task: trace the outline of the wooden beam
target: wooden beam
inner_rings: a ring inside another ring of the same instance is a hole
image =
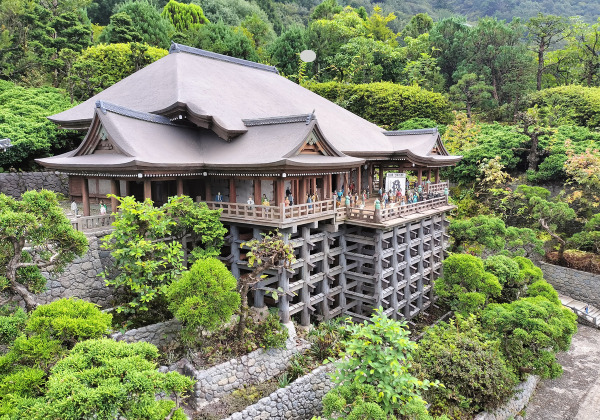
[[[82,191],[83,211],[83,215],[86,216],[90,216],[90,207],[89,192],[89,188],[88,181],[86,178],[82,178]]]
[[[145,179],[144,182],[144,200],[148,199],[152,199],[151,180],[147,179]]]

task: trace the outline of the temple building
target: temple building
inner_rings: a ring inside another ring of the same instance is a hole
[[[71,109],[48,118],[63,128],[87,131],[79,148],[61,155],[37,160],[44,167],[69,174],[71,199],[83,202],[84,215],[93,222],[89,203],[112,194],[153,200],[159,206],[171,196],[185,194],[222,210],[221,219],[230,232],[222,256],[236,277],[248,270],[241,243],[277,227],[295,247],[297,260],[292,272],[273,270],[252,294],[254,306],[278,306],[283,320],[296,316],[302,325],[344,314],[360,320],[366,319],[374,308],[382,306],[390,317],[410,319],[433,303],[433,281],[439,276],[445,247],[446,214],[452,207],[447,200],[448,183],[440,181],[440,168],[454,165],[461,157],[448,155],[436,128],[404,131],[386,131],[279,75],[276,68],[173,43],[169,54]],[[404,202],[380,204],[379,189],[401,191]],[[264,292],[280,287],[288,293],[275,303]],[[418,202],[408,202],[409,190],[419,195]],[[407,172],[415,178],[411,185],[406,180]]]

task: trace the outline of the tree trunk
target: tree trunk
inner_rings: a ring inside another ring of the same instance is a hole
[[[533,171],[537,170],[538,163],[539,159],[539,154],[538,149],[539,141],[538,134],[533,133],[530,135],[531,141],[531,147],[527,158],[528,164],[528,170],[533,170]]]
[[[496,77],[492,77],[492,85],[493,89],[492,93],[494,98],[498,103],[499,101],[499,97],[497,88],[497,84]]]
[[[248,310],[248,297],[247,297],[249,290],[249,283],[245,281],[240,279],[242,283],[240,294],[241,295],[240,316],[239,322],[237,328],[237,336],[240,341],[243,338]]]
[[[542,77],[544,69],[544,49],[540,48],[538,52],[538,59],[537,80],[537,90],[540,91],[542,87]]]

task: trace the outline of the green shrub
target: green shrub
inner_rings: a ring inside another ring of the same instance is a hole
[[[365,384],[373,386],[377,393],[377,402],[386,414],[407,414],[405,410],[406,403],[412,401],[422,405],[424,410],[425,403],[420,396],[422,392],[432,386],[437,386],[437,382],[432,384],[428,380],[420,381],[408,372],[411,366],[412,354],[418,345],[408,339],[409,333],[406,327],[406,323],[392,320],[383,315],[383,309],[379,308],[372,316],[369,322],[362,324],[351,324],[346,327],[350,335],[349,339],[345,341],[345,350],[332,375],[332,379],[336,384],[348,386],[355,384]]]
[[[379,126],[391,129],[396,127],[401,123],[416,118],[425,118],[435,121],[440,124],[447,124],[454,120],[447,100],[442,94],[429,91],[416,86],[404,86],[388,82],[383,82],[363,84],[352,84],[336,82],[328,82],[326,83],[312,83],[305,85],[308,89]]]
[[[234,312],[240,307],[240,297],[236,290],[237,282],[235,278],[222,262],[214,258],[196,260],[190,270],[183,273],[180,278],[172,282],[166,290],[166,296],[169,303],[169,308],[177,319],[183,323],[182,338],[187,342],[194,342],[202,331],[213,331],[229,321]]]
[[[511,303],[499,304],[490,304],[484,311],[482,315],[482,322],[487,331],[497,336],[501,343],[501,349],[505,356],[508,363],[514,367],[520,374],[522,379],[528,373],[536,374],[544,378],[556,378],[562,374],[562,368],[556,360],[555,355],[558,351],[565,351],[569,348],[572,336],[577,331],[576,315],[568,309],[554,303],[542,296],[523,298]]]
[[[96,304],[75,298],[59,299],[49,304],[39,306],[32,312],[26,325],[25,331],[27,335],[47,335],[62,342],[68,348],[72,347],[76,342],[92,338],[99,338],[108,333],[111,325],[112,315],[101,312]]]
[[[325,321],[318,324],[315,328],[311,329],[308,335],[308,338],[311,343],[310,353],[318,360],[322,361],[329,358],[337,358],[339,354],[343,349],[342,343],[345,333],[344,327],[339,317],[334,319]]]
[[[342,385],[332,389],[323,398],[323,414],[330,418],[361,419],[386,420],[389,418],[381,407],[377,403],[377,391],[375,387],[367,384],[353,383],[346,385]]]
[[[532,297],[541,296],[553,303],[560,306],[561,304],[557,293],[553,286],[548,283],[544,280],[538,280],[529,286],[527,290],[527,296]]]
[[[531,284],[538,281],[543,279],[543,273],[541,269],[535,265],[530,259],[523,257],[518,256],[513,258],[519,266],[520,272],[523,277],[526,284]]]
[[[101,312],[96,305],[79,299],[70,299],[61,299],[50,304],[38,306],[30,315],[25,324],[24,333],[20,335],[12,342],[7,353],[0,357],[0,389],[12,389],[11,393],[4,394],[0,391],[0,406],[6,406],[8,414],[19,407],[23,398],[37,397],[44,389],[48,373],[53,366],[67,354],[69,350],[79,341],[101,337],[109,331],[112,316]]]
[[[435,281],[435,290],[436,294],[449,304],[454,311],[465,314],[481,312],[492,298],[500,296],[502,289],[497,277],[491,273],[485,272],[483,262],[480,258],[466,254],[453,254],[443,261],[443,276]]]
[[[177,404],[169,400],[156,400],[156,395],[164,392],[168,396],[176,394],[178,402],[191,388],[194,381],[176,372],[158,373],[156,363],[158,352],[155,346],[145,342],[133,343],[118,342],[110,339],[86,340],[75,345],[68,356],[59,362],[52,368],[44,397],[39,398],[30,406],[22,409],[22,418],[37,419],[58,418],[66,420],[127,418],[132,419],[157,419],[166,417]],[[185,419],[182,409],[178,408],[172,418]]]
[[[507,365],[500,350],[498,341],[488,341],[474,315],[465,318],[458,314],[456,319],[446,323],[441,323],[427,330],[420,342],[414,358],[415,366],[418,376],[440,381],[445,386],[434,388],[427,392],[428,400],[431,404],[431,411],[436,414],[446,414],[453,418],[468,418],[479,411],[493,409],[508,399],[512,394],[517,381],[516,376]]]
[[[587,87],[575,85],[566,85],[542,90],[531,95],[531,106],[537,105],[542,113],[546,114],[551,118],[554,125],[572,124],[594,128],[600,126],[600,88],[596,87]]]
[[[19,307],[13,314],[5,316],[0,316],[0,345],[6,345],[12,343],[15,339],[23,330],[27,319],[26,313]]]
[[[286,341],[289,334],[288,328],[281,324],[279,316],[276,312],[270,312],[266,319],[262,322],[258,323],[255,329],[255,335],[258,346],[266,349],[275,348],[282,348],[286,346]]]

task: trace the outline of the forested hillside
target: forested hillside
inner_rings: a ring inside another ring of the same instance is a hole
[[[195,0],[190,3],[104,0],[44,1],[17,0],[0,3],[0,127],[0,138],[9,137],[14,146],[0,155],[1,170],[25,170],[36,167],[32,159],[73,148],[81,134],[61,132],[44,118],[88,98],[165,55],[172,41],[236,57],[277,66],[282,75],[388,130],[438,126],[451,153],[463,155],[463,161],[445,175],[458,184],[459,214],[466,217],[481,214],[500,214],[512,225],[528,226],[533,222],[518,213],[528,206],[521,193],[500,191],[508,185],[557,183],[565,187],[559,200],[575,212],[539,227],[564,248],[577,248],[589,251],[599,248],[597,229],[600,163],[600,23],[596,4],[580,2],[481,2],[454,1],[363,3],[341,4],[333,0],[280,3],[269,0]],[[539,190],[527,190],[527,201],[533,194],[549,206],[559,205]],[[316,61],[303,63],[298,54],[307,48],[316,51]],[[560,226],[559,219],[571,221]],[[536,14],[540,7],[547,14]],[[487,14],[499,17],[477,17]]]

